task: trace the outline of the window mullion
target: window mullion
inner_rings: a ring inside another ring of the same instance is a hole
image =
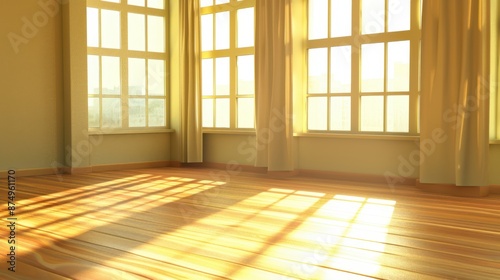
[[[229,81],[230,87],[229,97],[230,107],[230,128],[236,128],[237,110],[236,111],[237,101],[237,97],[236,99],[237,91],[236,72],[237,56],[236,52],[237,44],[237,36],[236,32],[237,20],[237,9],[232,9],[229,11],[230,15],[230,22],[229,26],[230,30],[230,48],[229,50],[230,54],[229,59],[230,57],[230,71],[229,73],[230,77]]]
[[[354,39],[352,44],[351,59],[351,80],[352,78],[351,87],[351,132],[359,132],[360,110],[360,68],[361,58],[360,60],[361,52],[361,40]],[[352,38],[361,38],[360,29],[361,24],[360,5],[360,0],[353,0],[352,3]]]

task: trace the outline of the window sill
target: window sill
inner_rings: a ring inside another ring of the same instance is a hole
[[[173,133],[174,131],[173,129],[159,128],[149,128],[145,129],[141,128],[142,129],[89,129],[89,134],[90,136],[95,135],[120,135],[141,134],[156,134]]]
[[[294,137],[305,138],[328,138],[347,139],[351,139],[374,140],[383,140],[406,141],[419,141],[421,138],[417,135],[397,135],[389,134],[385,135],[377,134],[350,134],[344,133],[346,134],[328,133],[294,133]]]
[[[256,133],[257,132],[253,129],[203,129],[203,134],[220,134],[239,135],[255,135]]]
[[[500,145],[500,139],[496,139],[492,140],[489,140],[489,144],[492,145]]]

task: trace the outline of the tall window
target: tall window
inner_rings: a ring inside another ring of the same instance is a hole
[[[201,0],[201,31],[202,53],[202,100],[203,128],[244,128],[249,129],[254,128],[254,96],[255,92],[254,79],[254,10],[255,0]]]
[[[308,112],[307,131],[336,131],[358,133],[395,133],[418,134],[418,110],[419,88],[418,82],[420,29],[419,23],[420,7],[420,0],[309,0],[308,21],[308,82],[306,99]]]
[[[87,35],[88,57],[88,115],[90,128],[132,128],[165,127],[167,123],[166,109],[167,105],[166,67],[167,51],[166,5],[164,0],[87,0]]]

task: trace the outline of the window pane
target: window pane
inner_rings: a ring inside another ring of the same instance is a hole
[[[215,110],[216,116],[216,121],[215,126],[221,128],[229,128],[230,126],[230,106],[229,99],[227,98],[222,98],[224,99],[218,98],[220,99],[216,99],[216,103],[215,104],[216,106]]]
[[[99,98],[89,98],[88,101],[88,126],[91,127],[100,127],[100,107]]]
[[[146,125],[146,116],[145,112],[146,108],[145,103],[145,99],[143,98],[133,98],[129,99],[129,106],[128,110],[129,114],[129,127],[145,127]]]
[[[128,13],[128,49],[130,50],[145,51],[145,15],[130,13]]]
[[[145,0],[128,0],[128,4],[131,5],[139,6],[144,7],[145,5]]]
[[[153,52],[165,52],[165,24],[164,17],[156,16],[152,16],[148,15],[148,51]]]
[[[405,95],[401,96],[387,96],[387,132],[409,132],[409,95]]]
[[[238,56],[238,94],[242,95],[243,94],[255,94],[255,81],[254,74],[255,76],[254,65],[254,55],[248,55],[244,56]]]
[[[230,44],[229,43],[230,35],[229,37],[230,31],[230,20],[229,22],[230,13],[228,12],[220,12],[215,14],[216,24],[216,29],[215,33],[216,37],[215,47],[217,50],[224,49],[228,49]]]
[[[148,62],[148,94],[151,96],[165,96],[165,89],[166,85],[165,78],[166,73],[165,72],[165,61],[161,60],[157,60],[149,59]]]
[[[362,62],[361,69],[361,92],[380,92],[384,91],[384,43],[376,43],[374,44],[366,44],[362,45]]]
[[[165,100],[163,99],[149,99],[148,102],[148,121],[149,127],[162,127],[166,126]]]
[[[214,59],[202,59],[202,74],[201,72],[202,80],[202,95],[208,96],[209,95],[213,95],[214,93],[213,87],[214,83],[213,63]]]
[[[254,98],[239,98],[238,101],[238,128],[254,128],[254,115],[255,105]]]
[[[88,72],[88,93],[91,94],[99,94],[100,92],[100,73],[99,60],[99,56],[93,55],[88,55],[88,66],[87,64]]]
[[[164,0],[148,0],[147,2],[147,6],[150,8],[160,9],[164,9]]]
[[[388,91],[409,91],[410,67],[410,45],[409,41],[402,41],[398,42],[388,42],[388,66],[387,77]]]
[[[340,47],[332,47],[331,50],[331,85],[330,85],[332,93],[351,93],[351,46],[342,46]]]
[[[221,4],[229,3],[231,1],[229,0],[216,0],[215,3],[216,5]]]
[[[314,39],[327,38],[328,34],[328,0],[309,0],[309,9],[308,24],[309,22],[308,31],[308,36],[310,40]]]
[[[364,0],[366,1],[362,1],[362,34],[368,34],[383,33],[385,30],[385,0],[368,0],[370,1]]]
[[[216,67],[216,72],[215,70],[216,78],[216,95],[229,95],[230,91],[230,61],[229,57],[225,57],[221,58],[217,58],[215,59]]]
[[[384,96],[361,96],[361,131],[383,132],[384,128]]]
[[[214,100],[212,99],[203,99],[202,104],[202,126],[205,127],[214,127],[214,107],[213,109],[214,104]]]
[[[238,47],[247,47],[254,46],[254,8],[247,8],[238,10]]]
[[[145,95],[146,90],[146,86],[145,82],[146,78],[146,64],[145,59],[129,58],[128,75],[129,95]]]
[[[327,97],[309,97],[308,100],[308,130],[327,130]]]
[[[320,48],[318,49],[309,49],[308,58],[308,93],[327,93],[327,75],[328,59],[327,48]]]
[[[102,127],[107,128],[117,128],[122,126],[121,109],[121,98],[103,98],[102,101],[103,102],[102,107]]]
[[[120,49],[120,12],[116,11],[106,10],[101,10],[101,40],[103,48],[107,48]]]
[[[102,56],[102,94],[121,94],[121,87],[120,82],[121,84],[120,69],[120,61],[119,57],[112,57]]]
[[[120,0],[103,0],[101,1],[116,3],[120,3]]]
[[[213,4],[213,0],[200,0],[200,7],[205,7],[214,5]]]
[[[335,37],[350,36],[352,31],[351,29],[352,23],[352,0],[331,0],[331,37]]]
[[[92,47],[99,47],[99,22],[98,9],[94,8],[87,8],[87,46]]]
[[[201,18],[201,45],[202,51],[206,51],[213,50],[213,19],[213,14],[208,14],[206,15],[202,15]]]
[[[347,131],[351,130],[351,97],[332,97],[330,101],[331,102],[330,107],[331,105],[330,112],[330,130]]]
[[[410,30],[411,8],[411,0],[389,0],[388,5],[389,5],[388,10],[388,31],[392,32],[393,31],[399,31]]]

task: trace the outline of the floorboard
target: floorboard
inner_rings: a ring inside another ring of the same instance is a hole
[[[500,272],[500,196],[494,195],[484,198],[463,198],[427,194],[409,186],[392,189],[384,185],[335,181],[301,177],[285,179],[272,179],[260,174],[235,172],[214,178],[222,172],[203,168],[158,168],[71,175],[20,177],[16,182],[16,219],[16,271],[11,273],[5,260],[0,271],[0,279],[265,279],[499,279]],[[4,187],[0,193],[0,202],[7,207],[7,191]],[[9,214],[5,206],[1,217],[7,225]],[[4,241],[4,256],[10,251],[9,244]],[[5,236],[10,235],[4,226]]]

